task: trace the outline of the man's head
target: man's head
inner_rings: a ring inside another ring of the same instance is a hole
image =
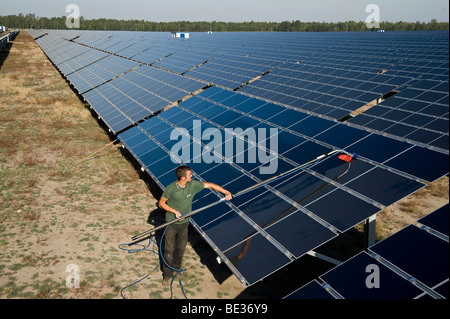
[[[191,170],[191,168],[187,166],[181,166],[176,169],[176,174],[178,181],[180,181],[184,179],[185,182],[190,182],[192,177]]]

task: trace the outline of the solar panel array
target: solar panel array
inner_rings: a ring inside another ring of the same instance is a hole
[[[382,132],[427,145],[448,150],[449,141],[448,136],[448,129],[449,125],[448,116],[448,82],[442,81],[430,80],[421,78],[408,83],[408,85],[393,97],[381,103],[364,113],[350,120],[350,123],[356,124]]]
[[[7,45],[9,41],[13,41],[19,32],[18,30],[15,30],[8,33],[3,34],[5,35],[0,36],[0,50],[1,50]]]
[[[450,291],[449,280],[449,205],[447,204],[418,221],[420,226],[411,225],[403,229],[369,248],[368,252],[360,253],[344,263],[338,266],[294,292],[285,297],[289,299],[396,299],[412,299],[449,298]],[[376,281],[374,275],[379,276]]]
[[[190,165],[197,179],[219,184],[233,193],[337,149],[358,154],[358,159],[349,163],[331,157],[305,169],[194,216],[191,222],[229,268],[244,284],[251,285],[334,238],[388,206],[448,173],[448,124],[448,32],[380,33],[223,33],[213,34],[195,33],[188,39],[172,38],[169,33],[30,30],[37,42],[66,79],[71,83],[141,165],[163,189],[175,179],[174,169],[181,164]],[[221,195],[213,191],[204,191],[195,198],[194,209],[216,201]],[[408,118],[378,117],[375,111],[379,109],[408,112]],[[391,123],[384,130],[360,119],[367,118]],[[382,102],[369,109],[373,113],[351,114],[375,100]],[[414,105],[415,109],[394,106],[394,100]],[[393,129],[394,125],[411,129],[407,135]],[[433,133],[425,142],[422,131]]]
[[[133,52],[130,43],[111,39],[111,36],[100,36],[94,32],[92,36],[85,32],[80,35],[76,36],[78,43],[59,36],[67,36],[71,37],[70,32],[54,31],[55,34],[46,34],[41,31],[34,34],[37,42],[47,55],[68,81],[85,99],[109,127],[114,134],[123,130],[203,87],[207,84],[169,72],[147,66],[140,61],[135,61],[113,53],[120,52],[126,56],[134,56],[144,50],[142,47]]]

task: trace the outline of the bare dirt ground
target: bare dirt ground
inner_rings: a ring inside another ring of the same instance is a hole
[[[155,187],[151,180],[140,171],[126,151],[111,143],[113,139],[60,75],[26,31],[21,31],[14,44],[10,44],[0,52],[0,299],[12,298],[111,299],[121,298],[121,289],[151,273],[147,278],[122,292],[126,298],[155,299],[185,298],[177,282],[173,286],[173,291],[162,285],[158,255],[145,250],[131,254],[119,248],[119,244],[130,242],[132,236],[150,228],[148,220],[161,219],[161,212],[156,210]],[[225,267],[216,263],[215,255],[196,232],[192,229],[184,261],[185,273],[182,281],[185,294],[189,299],[281,298],[333,266],[308,256],[290,264],[281,274],[276,274],[249,288],[244,287]],[[381,240],[448,202],[448,178],[446,177],[390,207],[378,215],[377,236]],[[361,230],[356,227],[352,234],[343,236],[340,247],[355,246],[350,255],[361,248],[353,243],[361,238]],[[67,270],[74,265],[79,270],[80,288],[73,288],[66,286],[66,279],[76,275]],[[107,145],[103,150],[91,157],[87,157]],[[148,248],[158,252],[158,247],[153,245]]]

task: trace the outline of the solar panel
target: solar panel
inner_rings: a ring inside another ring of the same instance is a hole
[[[317,280],[313,280],[313,281],[293,292],[284,298],[287,299],[312,299],[316,300],[327,299],[331,299],[331,300],[335,299]]]
[[[448,276],[449,278],[448,267],[449,258],[448,251],[448,223],[449,213],[447,204],[417,221],[425,226],[421,228],[411,225],[403,229],[369,248],[369,252],[362,252],[322,275],[316,280],[302,287],[285,297],[287,299],[308,299],[334,296],[335,298],[354,299],[410,299],[433,298],[449,298]]]
[[[337,236],[330,228],[338,232],[343,232],[380,211],[380,207],[391,204],[425,186],[415,179],[374,164],[371,160],[353,162],[351,167],[336,158],[330,158],[317,165],[289,177],[276,181],[265,191],[254,191],[233,200],[233,207],[225,207],[217,211],[193,217],[194,223],[215,248],[221,251],[225,260],[244,246],[247,241],[258,234],[257,238],[273,238],[277,242],[272,244],[285,254],[297,258]],[[194,138],[194,120],[200,121],[207,128],[216,128],[225,137],[225,129],[239,123],[249,123],[250,128],[256,124],[265,129],[275,128],[281,132],[278,136],[280,173],[304,162],[305,156],[314,157],[327,152],[334,147],[322,145],[305,134],[316,137],[317,133],[311,126],[318,127],[325,126],[321,131],[340,124],[282,107],[280,113],[262,118],[250,117],[250,113],[268,103],[222,89],[211,88],[157,116],[149,119],[133,129],[135,135],[118,135],[124,145],[136,155],[141,144],[151,140],[160,146],[146,155],[137,155],[138,160],[163,188],[173,181],[173,174],[170,170],[183,163],[188,164],[199,178],[232,188],[233,191],[264,179],[258,169],[265,165],[237,160],[235,147],[228,162],[217,151],[219,145],[222,150],[226,147],[224,140],[217,146],[211,164],[197,163],[189,156],[184,162],[169,163],[172,148],[178,140],[171,139],[171,135],[177,128],[184,129],[190,148],[207,146]],[[393,141],[392,152],[375,159],[382,162],[412,147],[404,142]],[[235,267],[232,262],[230,266],[240,278],[249,284],[253,284],[252,275],[246,272],[247,268]],[[208,194],[195,201],[193,206],[199,208],[218,199]],[[227,106],[225,101],[235,101],[238,109],[253,110],[248,114]],[[138,145],[129,144],[127,139],[135,139],[140,135],[144,140]],[[259,146],[248,143],[243,154],[246,158],[251,149]],[[247,177],[246,185],[237,182],[243,171]],[[277,116],[286,112],[294,112],[286,117]],[[303,123],[309,131],[303,131],[299,123]],[[233,228],[233,236],[228,235],[229,227]],[[367,157],[379,156],[377,151]],[[274,270],[269,266],[267,276]],[[164,159],[154,163],[153,158]]]
[[[191,69],[209,60],[210,56],[207,54],[201,54],[197,52],[190,52],[193,50],[185,49],[176,52],[153,64],[156,66],[169,70],[170,70],[175,72],[181,74],[185,73]]]
[[[117,133],[138,122],[173,103],[186,97],[205,86],[204,83],[165,71],[160,70],[147,66],[140,66],[95,88],[95,89],[84,93],[85,98],[110,128],[113,132]]]
[[[271,69],[270,65],[264,64],[258,64],[263,62],[248,57],[241,58],[238,62],[234,57],[228,56],[215,56],[214,58],[206,61],[194,70],[187,72],[186,74],[214,84],[223,86],[230,89],[235,89],[248,82],[256,78]]]
[[[127,127],[130,127],[134,122],[131,117],[137,113],[137,118],[142,118],[151,114],[152,113],[143,107],[139,110],[132,110],[135,111],[127,116],[127,114],[121,111],[114,103],[109,100],[98,90],[92,90],[85,93],[84,96],[85,99],[103,120],[108,126],[112,132],[118,132]],[[130,104],[134,102],[129,100]],[[139,106],[135,104],[135,108]]]
[[[16,30],[10,31],[4,35],[2,36],[0,36],[0,50],[1,50],[7,45],[9,41],[14,41],[19,32],[19,31],[17,28]]]
[[[423,294],[423,291],[382,264],[365,252],[362,252],[349,260],[343,265],[335,268],[320,277],[325,283],[333,288],[342,298],[349,299],[413,299],[418,297]],[[367,283],[371,271],[366,270],[368,266],[372,267],[376,266],[377,272],[380,279],[379,287],[372,287],[369,279],[369,286]]]
[[[80,53],[72,58],[65,61],[58,65],[58,69],[66,76],[87,66],[109,55],[105,52],[90,49],[85,47],[81,47]]]
[[[399,92],[394,96],[382,102],[368,111],[362,116],[357,116],[349,120],[350,123],[354,123],[362,126],[368,128],[383,132],[422,144],[444,149],[448,151],[448,129],[449,125],[448,112],[448,98],[449,94],[448,81],[441,81],[418,79],[419,80],[410,81],[405,88],[398,88]]]
[[[448,32],[311,34],[307,33],[219,33],[212,35],[194,33],[188,40],[172,39],[168,33],[73,31],[49,31],[36,33],[36,41],[59,70],[74,86],[104,122],[162,189],[174,180],[173,170],[182,163],[191,166],[196,178],[217,183],[234,193],[338,148],[358,155],[357,159],[348,164],[333,156],[295,173],[194,217],[191,222],[228,267],[243,283],[251,285],[334,238],[388,206],[448,173]],[[202,207],[217,200],[217,194],[207,190],[196,197],[193,207]],[[358,115],[353,114],[375,101],[375,106]],[[370,44],[372,51],[360,50]]]
[[[432,288],[448,280],[449,274],[449,257],[448,252],[449,246],[448,241],[445,241],[413,225],[411,225],[392,236],[378,243],[369,249],[379,255],[384,259],[395,265],[413,277],[427,286]]]
[[[262,91],[266,91],[271,100],[307,111],[323,115],[327,115],[336,119],[340,118],[342,114],[347,114],[384,95],[397,88],[398,85],[388,84],[394,76],[384,75],[372,75],[368,72],[366,79],[362,79],[365,72],[348,72],[342,71],[338,73],[335,68],[313,67],[301,64],[294,64],[292,65],[280,67],[254,82],[253,82],[241,89],[244,92],[257,96],[264,94]],[[409,80],[405,78],[405,82]],[[367,79],[370,74],[370,79]]]
[[[67,75],[68,80],[76,87],[78,91],[82,94],[93,88],[111,80],[116,77],[140,65],[135,62],[117,57],[113,55],[109,55],[95,62],[90,64],[79,70]]]
[[[418,220],[418,222],[446,236],[449,236],[449,223],[448,221],[450,216],[449,211],[449,204],[447,204],[432,213]]]

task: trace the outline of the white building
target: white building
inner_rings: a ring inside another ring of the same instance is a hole
[[[189,38],[189,33],[185,32],[172,32],[172,37],[181,38]]]

